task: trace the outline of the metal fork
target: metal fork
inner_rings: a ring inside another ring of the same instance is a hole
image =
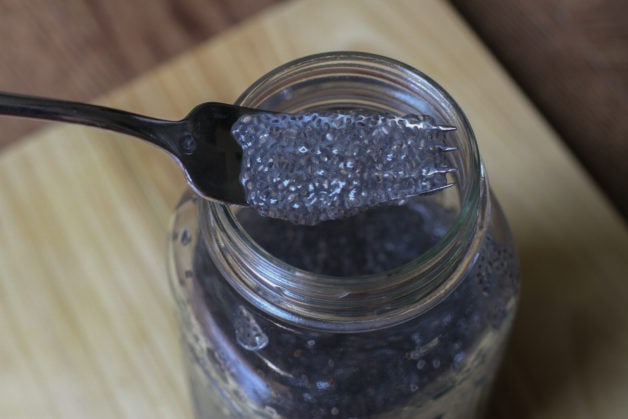
[[[230,133],[231,127],[242,115],[260,111],[222,103],[209,102],[198,105],[184,118],[179,121],[162,120],[107,107],[70,101],[8,93],[0,93],[0,114],[66,122],[90,126],[118,132],[142,139],[159,147],[166,151],[179,163],[191,188],[204,198],[240,205],[246,205],[244,190],[239,181],[242,150]]]
[[[184,173],[191,188],[204,198],[239,205],[247,205],[246,194],[240,182],[241,165],[243,152],[241,147],[232,134],[232,127],[243,115],[269,112],[222,103],[210,102],[198,105],[184,118],[178,121],[163,120],[102,106],[55,99],[0,92],[0,114],[81,124],[118,132],[142,139],[165,150],[177,161]],[[421,192],[422,194],[443,188],[442,185]],[[436,127],[445,131],[451,129],[447,127]]]

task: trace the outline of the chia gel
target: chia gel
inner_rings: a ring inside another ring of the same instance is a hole
[[[446,174],[454,170],[443,152],[455,150],[443,143],[444,133],[455,128],[436,125],[431,117],[424,115],[407,115],[403,117],[360,110],[345,110],[288,114],[254,113],[243,116],[232,126],[232,133],[243,149],[243,159],[240,179],[245,191],[247,202],[263,216],[288,220],[296,224],[312,225],[322,221],[348,217],[366,209],[384,204],[403,204],[407,198],[423,193],[438,190],[448,186]]]
[[[391,327],[365,332],[326,332],[279,321],[251,305],[224,279],[230,276],[221,263],[207,256],[208,250],[203,239],[183,245],[180,232],[174,239],[174,246],[181,252],[191,251],[187,264],[180,265],[175,294],[180,304],[186,355],[195,407],[199,418],[385,418],[397,419],[438,418],[445,419],[474,417],[482,408],[499,360],[499,352],[514,314],[518,283],[516,264],[511,246],[490,235],[486,236],[474,264],[453,292],[432,309],[413,319]],[[366,211],[347,219],[323,222],[315,226],[296,225],[290,222],[263,217],[250,208],[241,209],[237,214],[239,222],[256,243],[272,255],[300,269],[323,275],[333,275],[340,280],[385,272],[409,262],[435,245],[451,227],[452,214],[428,198],[418,197],[403,206],[387,206]],[[182,214],[195,210],[196,204],[190,199],[178,210]],[[195,224],[180,223],[178,231],[195,231]],[[289,292],[282,298],[291,299]]]

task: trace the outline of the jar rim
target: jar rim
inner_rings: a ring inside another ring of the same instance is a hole
[[[237,254],[246,253],[250,260],[220,260],[232,268],[229,278],[238,278],[231,283],[252,305],[288,321],[318,329],[342,331],[371,330],[406,321],[427,309],[452,291],[471,261],[471,256],[480,241],[468,238],[482,236],[486,229],[488,213],[487,184],[474,135],[466,116],[450,95],[436,82],[420,71],[399,61],[370,53],[346,51],[334,51],[302,57],[282,65],[264,75],[243,92],[235,104],[264,108],[270,104],[258,102],[270,91],[288,102],[283,84],[304,74],[342,69],[360,72],[381,72],[387,83],[406,83],[413,88],[419,87],[431,89],[429,93],[448,106],[447,112],[454,114],[460,123],[458,136],[465,141],[468,168],[460,196],[460,210],[453,224],[441,239],[426,251],[407,263],[383,272],[347,277],[318,274],[297,268],[272,255],[252,239],[240,225],[231,206],[201,200],[201,214],[208,213],[214,222],[212,228],[231,238],[220,244]],[[442,266],[435,261],[456,260],[444,272]],[[214,254],[222,250],[216,246]],[[371,307],[369,313],[364,307]]]

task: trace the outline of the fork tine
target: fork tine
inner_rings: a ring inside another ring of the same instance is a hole
[[[442,144],[438,144],[434,146],[435,149],[442,152],[446,152],[457,151],[458,149],[458,148],[454,146],[450,146]]]

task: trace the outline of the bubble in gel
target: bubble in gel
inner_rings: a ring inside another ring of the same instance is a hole
[[[328,381],[320,380],[321,381],[317,381],[315,385],[318,390],[326,390],[330,388],[331,386],[329,382]]]
[[[181,233],[180,237],[180,241],[183,246],[187,246],[192,240],[192,236],[190,232],[186,229],[184,229]]]
[[[268,338],[259,325],[252,314],[247,309],[242,306],[237,307],[233,324],[234,324],[236,339],[238,343],[245,349],[251,351],[256,351],[264,348],[268,343]]]

